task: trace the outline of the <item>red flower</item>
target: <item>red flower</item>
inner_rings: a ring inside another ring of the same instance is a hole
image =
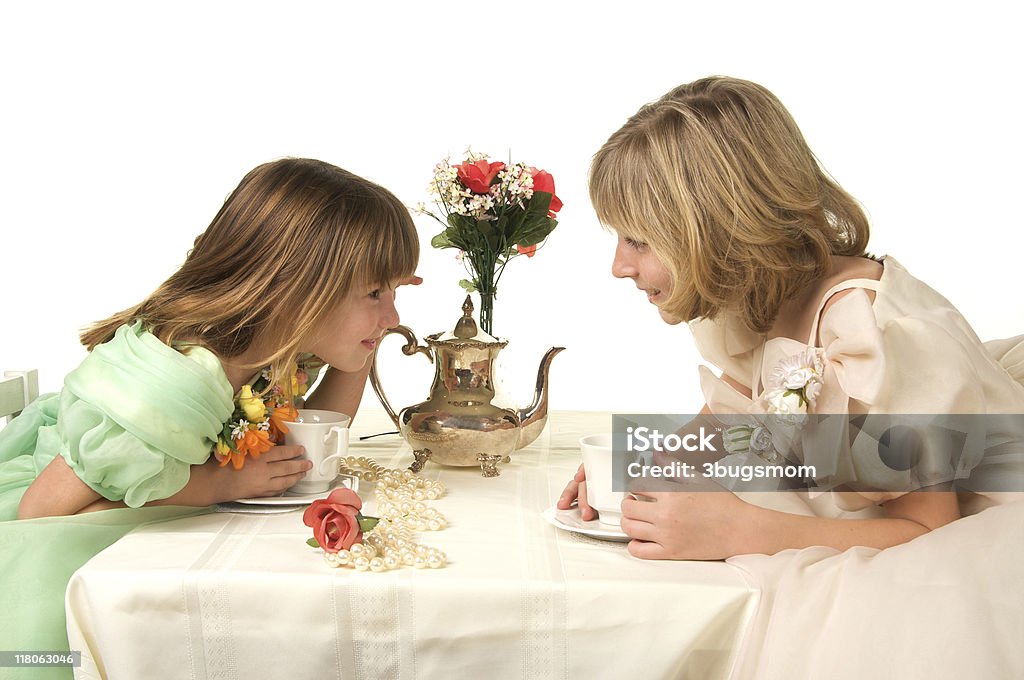
[[[534,256],[536,252],[537,248],[536,244],[529,246],[525,247],[517,244],[516,247],[519,253],[525,255],[529,258]]]
[[[534,191],[540,191],[550,193],[552,198],[549,210],[549,217],[554,218],[555,214],[564,206],[555,193],[555,182],[553,176],[548,172],[531,167],[530,169],[533,179],[533,187]]]
[[[362,543],[362,532],[358,521],[362,504],[358,495],[350,489],[340,488],[334,490],[327,498],[314,501],[305,511],[303,517],[304,524],[312,528],[314,537],[325,552],[334,553],[351,548],[355,543]]]
[[[454,165],[459,179],[466,187],[476,194],[488,194],[491,183],[501,170],[505,168],[505,164],[500,162],[491,163],[484,159],[473,162]]]

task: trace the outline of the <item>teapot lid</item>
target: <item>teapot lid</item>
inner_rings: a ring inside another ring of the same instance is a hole
[[[471,339],[478,335],[478,330],[477,325],[471,314],[474,309],[470,295],[467,295],[462,307],[463,311],[463,315],[457,322],[453,332],[454,336],[461,339]]]
[[[498,343],[499,341],[479,328],[473,317],[474,306],[472,302],[471,295],[467,295],[462,306],[463,314],[458,320],[453,330],[437,336],[430,336],[436,342],[443,342],[451,340],[457,341],[487,343]]]

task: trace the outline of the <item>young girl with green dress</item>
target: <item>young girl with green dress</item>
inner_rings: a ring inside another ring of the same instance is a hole
[[[282,493],[311,468],[300,447],[281,444],[281,428],[314,367],[328,367],[306,406],[356,414],[376,343],[386,329],[398,325],[395,291],[402,283],[417,283],[418,239],[408,211],[388,190],[335,166],[317,160],[288,158],[259,166],[247,174],[194,245],[181,268],[142,302],[90,327],[81,337],[90,354],[65,380],[60,393],[41,396],[0,432],[0,582],[4,612],[0,625],[0,650],[65,650],[63,594],[70,575],[89,558],[139,524],[202,511],[219,502]],[[255,417],[238,421],[235,409]]]

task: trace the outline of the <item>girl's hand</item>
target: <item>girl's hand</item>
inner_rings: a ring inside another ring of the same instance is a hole
[[[633,539],[627,547],[631,554],[642,559],[719,560],[745,552],[737,546],[749,544],[748,534],[756,529],[753,515],[755,507],[741,500],[735,494],[716,486],[717,490],[706,489],[688,490],[681,483],[680,490],[637,493],[623,501],[621,527],[624,532]],[[702,485],[710,482],[694,481]]]
[[[584,466],[581,464],[573,478],[568,484],[557,501],[556,507],[560,509],[566,510],[571,508],[573,501],[577,501],[583,521],[589,521],[597,518],[597,511],[592,508],[587,502],[586,482]]]
[[[302,479],[306,471],[312,468],[312,462],[301,458],[304,451],[303,447],[296,445],[274,447],[256,458],[248,456],[242,470],[235,470],[230,464],[222,467],[213,457],[203,465],[193,467],[191,473],[197,484],[207,489],[212,499],[209,504],[236,500],[240,498],[261,497],[278,495]]]
[[[412,276],[399,280],[396,287],[404,285],[420,285],[423,281],[422,277],[416,275],[412,275]]]

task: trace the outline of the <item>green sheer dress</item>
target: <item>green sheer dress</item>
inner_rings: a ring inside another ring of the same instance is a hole
[[[0,431],[0,604],[0,650],[31,651],[68,649],[63,596],[71,575],[87,560],[139,525],[209,510],[183,507],[141,507],[149,501],[166,498],[181,490],[188,481],[190,467],[207,461],[217,436],[233,411],[233,392],[217,357],[207,350],[195,346],[182,353],[164,344],[137,323],[120,327],[111,341],[96,347],[77,369],[67,376],[60,394],[43,395]],[[106,499],[125,502],[128,508],[63,517],[16,520],[21,496],[40,472],[59,454],[86,484]],[[69,668],[0,669],[0,677],[72,677]]]

